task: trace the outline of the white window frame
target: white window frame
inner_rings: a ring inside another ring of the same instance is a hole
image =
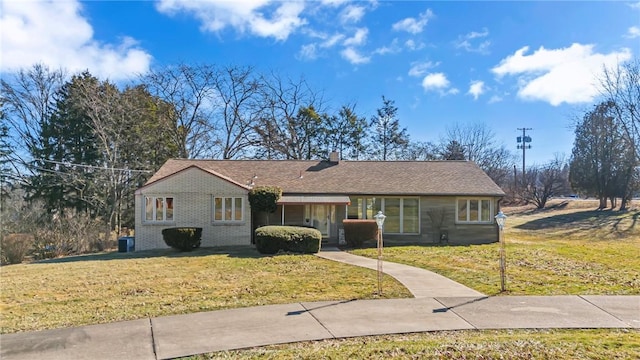
[[[212,196],[212,207],[211,205],[212,213],[212,217],[213,223],[240,223],[244,222],[245,214],[245,198],[241,196]],[[222,219],[218,220],[217,221],[215,217],[216,213],[216,199],[221,199],[222,209],[221,207]],[[231,203],[232,207],[231,209],[232,219],[225,219],[226,209],[226,199],[232,199]],[[241,219],[234,219],[236,212],[236,199],[241,199]]]
[[[492,224],[494,221],[493,217],[490,215],[494,213],[493,207],[494,209],[493,199],[488,197],[457,197],[455,205],[455,223],[460,224]],[[474,201],[478,201],[478,220],[470,220],[470,201]],[[461,200],[466,200],[467,205],[466,208],[466,220],[459,220],[459,204]],[[482,201],[488,201],[489,205],[489,219],[486,221],[482,221]]]
[[[171,223],[175,222],[175,196],[144,196],[144,201],[142,210],[143,214],[142,216],[145,223]],[[160,220],[157,219],[157,210],[156,203],[157,199],[163,199],[163,218]],[[172,219],[167,219],[167,199],[172,199]],[[147,202],[150,198],[153,204],[152,211],[152,219],[147,219]]]

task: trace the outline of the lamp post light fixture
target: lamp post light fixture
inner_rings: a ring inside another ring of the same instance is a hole
[[[503,232],[507,217],[504,213],[500,210],[495,217],[496,222],[499,228],[499,236],[500,248],[499,252],[500,256],[500,268],[501,288],[501,292],[504,292],[506,289],[506,260],[505,243],[504,239]]]
[[[374,218],[378,227],[377,249],[378,251],[377,265],[378,285],[378,296],[382,296],[382,280],[383,272],[382,263],[383,239],[382,235],[384,222],[386,218],[382,211],[378,211]]]

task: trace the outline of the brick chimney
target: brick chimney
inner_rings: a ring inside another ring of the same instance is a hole
[[[332,151],[329,155],[329,162],[334,163],[339,163],[340,161],[340,156],[338,152],[336,151]]]

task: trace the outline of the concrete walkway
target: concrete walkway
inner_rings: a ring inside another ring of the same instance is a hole
[[[416,298],[433,297],[476,297],[485,295],[443,276],[427,270],[401,264],[391,262],[383,261],[383,272],[393,277],[403,284]],[[355,255],[341,251],[338,248],[332,247],[321,249],[317,256],[327,259],[371,269],[377,270],[377,259],[373,259]]]
[[[477,329],[561,328],[619,328],[640,329],[640,296],[516,296],[490,297],[479,295],[427,295],[428,285],[418,283],[420,278],[437,288],[432,294],[445,294],[449,285],[452,294],[470,290],[455,282],[443,280],[429,272],[417,271],[385,262],[384,270],[406,284],[419,297],[407,299],[359,300],[309,302],[244,308],[170,316],[82,327],[0,335],[0,358],[4,360],[20,359],[165,359],[203,353],[301,341],[373,335],[450,330]],[[318,255],[367,267],[372,265],[360,257],[328,250]]]

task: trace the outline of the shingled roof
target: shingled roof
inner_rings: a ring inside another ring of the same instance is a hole
[[[475,163],[467,161],[342,161],[338,162],[290,160],[198,160],[170,159],[148,180],[144,187],[191,167],[196,167],[211,174],[245,187],[268,185],[281,187],[284,194],[402,195],[455,195],[478,196],[504,196],[505,194]]]

